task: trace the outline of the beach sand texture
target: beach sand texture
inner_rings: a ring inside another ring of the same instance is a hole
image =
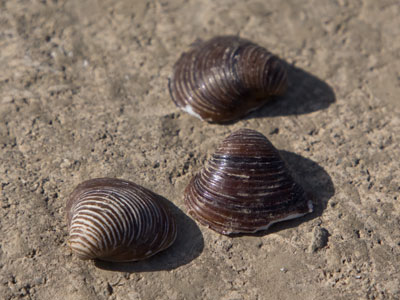
[[[2,299],[284,299],[399,299],[400,291],[400,104],[400,3],[396,0],[319,1],[293,0],[204,1],[196,0],[145,1],[139,0],[35,1],[0,1],[0,293]],[[313,200],[315,211],[305,217],[276,224],[267,231],[255,236],[226,237],[198,224],[185,214],[182,191],[227,134],[244,127],[262,132],[280,151],[296,178]],[[176,108],[168,93],[168,80],[175,62],[191,43],[199,39],[205,40],[218,35],[238,35],[266,48],[289,64],[289,88],[286,94],[238,121],[228,125],[208,124]],[[111,264],[79,260],[68,248],[65,203],[70,193],[81,181],[97,177],[115,177],[133,181],[168,199],[179,228],[177,240],[172,247],[148,260],[135,263]]]

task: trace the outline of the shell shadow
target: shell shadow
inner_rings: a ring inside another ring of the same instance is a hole
[[[279,153],[289,169],[292,176],[297,183],[302,186],[305,191],[307,196],[310,197],[313,203],[313,212],[305,215],[305,216],[298,218],[273,224],[269,229],[252,234],[240,234],[232,235],[232,237],[251,236],[262,236],[277,232],[282,230],[299,226],[302,222],[307,222],[321,216],[323,212],[326,208],[329,200],[335,193],[335,189],[330,176],[324,169],[315,162],[298,154],[283,150],[279,150]]]
[[[171,202],[163,199],[166,204],[175,218],[177,225],[177,238],[171,247],[145,260],[134,262],[119,263],[96,260],[94,265],[102,270],[125,272],[131,273],[136,272],[151,272],[165,270],[167,271],[175,269],[190,262],[199,256],[202,252],[204,248],[204,241],[202,233],[196,223],[181,210]]]
[[[288,74],[288,89],[284,95],[275,97],[263,106],[247,116],[245,119],[270,117],[277,116],[283,116],[305,114],[328,108],[332,104],[336,101],[335,93],[331,87],[320,79],[313,75],[301,69],[291,65],[284,61],[280,61],[286,66]]]

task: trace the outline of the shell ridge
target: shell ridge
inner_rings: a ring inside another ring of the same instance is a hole
[[[115,222],[118,222],[118,218],[113,217],[111,212],[110,209],[110,201],[105,202],[107,210],[107,213],[102,213],[103,210],[104,212],[104,207],[100,207],[96,205],[93,204],[92,199],[93,196],[91,194],[91,198],[86,200],[79,203],[78,208],[79,206],[79,211],[83,213],[86,212],[96,213],[96,217],[100,218],[99,224],[103,223],[107,224],[108,228],[111,228],[111,232],[113,236],[114,242],[113,240],[112,244],[114,248],[116,244],[120,239],[120,234],[117,223]],[[101,195],[99,199],[102,199]],[[109,199],[107,198],[103,198],[103,200],[105,199]],[[103,228],[105,231],[104,227]]]
[[[270,63],[278,58],[265,49],[249,41],[230,36],[217,37],[205,42],[196,43],[188,52],[181,56],[174,65],[174,71],[169,83],[170,94],[175,104],[183,110],[199,118],[212,122],[227,122],[242,116],[259,107],[269,100],[270,96],[278,93],[282,93],[286,86],[283,81],[287,82],[283,65]]]
[[[112,228],[112,224],[111,226],[104,217],[99,213],[95,211],[88,209],[83,208],[77,213],[79,214],[81,218],[85,218],[90,221],[92,226],[95,226],[105,232],[109,241],[109,244],[107,244],[107,248],[114,248],[118,241],[116,235]]]
[[[101,238],[102,232],[97,226],[93,226],[93,223],[85,218],[83,218],[79,216],[78,218],[74,219],[69,230],[70,230],[70,235],[73,236],[75,232],[87,232],[94,238],[98,241],[97,244],[98,247],[105,247],[106,245],[105,241],[100,242]]]
[[[100,236],[104,234],[106,234],[107,239],[108,243],[112,244],[112,239],[108,232],[107,231],[104,226],[98,226],[98,220],[89,215],[89,216],[83,212],[82,214],[82,208],[75,213],[71,222],[70,231],[76,226],[82,226],[77,224],[82,223],[86,224],[86,225],[83,230],[87,230],[89,228],[96,231]]]
[[[103,228],[99,228],[98,226],[94,226],[92,221],[79,214],[75,214],[72,221],[70,226],[69,229],[71,235],[76,231],[87,232],[85,231],[91,232],[92,235],[96,235],[98,238],[102,240],[101,245],[99,244],[98,243],[99,247],[106,247],[107,240],[106,242],[105,240],[100,238],[104,233],[104,232]]]
[[[150,191],[131,182],[117,179],[100,178],[87,181],[79,185],[72,193],[67,203],[67,214],[69,233],[69,244],[73,252],[83,259],[97,258],[102,260],[115,261],[132,261],[146,258],[170,246],[176,238],[176,223],[160,201],[158,196]]]
[[[311,207],[305,196],[304,190],[293,179],[278,151],[266,137],[254,130],[242,129],[231,134],[223,141],[198,174],[193,177],[185,191],[185,202],[190,214],[201,223],[220,233],[226,234],[239,233],[253,233],[259,230],[263,230],[278,221],[301,216],[311,211]]]
[[[119,202],[119,198],[123,196],[122,195],[115,192],[117,191],[113,190],[110,190],[110,194],[104,199],[106,199],[110,200],[106,202],[106,207],[107,211],[102,214],[110,221],[110,225],[116,237],[116,242],[114,245],[115,248],[117,243],[121,243],[123,241],[123,237],[124,227],[123,222],[121,218],[120,210],[115,211],[111,208],[113,207],[112,203],[114,203],[116,207],[120,208],[121,209],[122,208],[124,204]]]
[[[94,249],[98,249],[100,244],[98,237],[91,231],[89,230],[83,230],[85,229],[81,227],[77,227],[71,232],[70,237],[70,243],[79,243],[83,244],[82,237],[84,237],[85,243],[89,245],[91,246],[87,248]],[[90,236],[88,238],[87,234],[88,235]]]
[[[205,104],[206,109],[218,114],[218,110],[222,110],[226,109],[224,101],[220,101],[220,95],[221,91],[219,83],[221,82],[221,77],[219,74],[220,70],[217,66],[218,60],[224,54],[220,51],[224,51],[224,49],[220,47],[216,47],[212,48],[210,47],[204,53],[208,53],[202,55],[201,64],[199,67],[199,77],[200,81],[204,83],[206,93],[202,94],[201,102]],[[197,72],[192,72],[195,76]],[[200,54],[198,52],[196,56]]]
[[[114,197],[114,202],[119,205],[115,205],[118,209],[119,212],[116,216],[119,221],[122,222],[121,227],[121,243],[124,244],[129,245],[129,239],[135,239],[135,232],[134,228],[136,222],[132,215],[132,200],[126,190],[122,190],[118,195],[118,197]]]

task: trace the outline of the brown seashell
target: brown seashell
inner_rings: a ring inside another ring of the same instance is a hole
[[[207,41],[195,43],[190,51],[183,54],[175,64],[172,77],[169,81],[169,88],[172,99],[179,108],[199,118],[210,122],[221,123],[232,121],[241,117],[265,104],[273,96],[283,94],[287,87],[287,72],[280,60],[265,49],[249,41],[232,36],[220,36]]]
[[[293,180],[278,152],[265,136],[253,130],[242,129],[233,133],[226,138],[199,174],[194,176],[185,191],[185,201],[189,214],[201,223],[222,234],[251,233],[266,229],[274,223],[299,217],[312,211],[312,202],[306,199],[304,190]]]
[[[174,241],[176,237],[176,226],[175,221],[161,201],[160,196],[132,182],[119,179],[107,178],[99,178],[86,181],[78,185],[68,199],[66,209],[69,234],[68,244],[74,253],[81,259],[96,259],[120,262],[141,260],[149,257],[169,247]]]

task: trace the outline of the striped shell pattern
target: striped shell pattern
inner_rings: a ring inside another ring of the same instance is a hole
[[[196,42],[188,53],[184,53],[174,65],[173,74],[169,81],[169,87],[171,96],[176,105],[183,110],[203,120],[215,123],[222,123],[232,121],[241,117],[265,104],[273,96],[283,94],[287,86],[287,72],[280,60],[265,49],[249,41],[232,36],[220,36],[205,42]]]
[[[278,152],[265,136],[253,130],[242,129],[233,133],[226,138],[218,149],[212,156],[200,173],[194,176],[185,191],[185,203],[190,214],[201,223],[220,233],[227,235],[237,233],[253,233],[261,230],[265,230],[274,223],[299,217],[312,211],[312,202],[306,199],[304,191],[301,186],[294,182]]]
[[[161,197],[140,186],[128,181],[110,178],[100,178],[86,181],[76,187],[67,202],[67,217],[69,232],[69,238],[68,243],[74,253],[81,259],[98,259],[108,261],[134,261],[147,258],[169,247],[174,241],[176,237],[176,225],[174,219],[163,204]]]

